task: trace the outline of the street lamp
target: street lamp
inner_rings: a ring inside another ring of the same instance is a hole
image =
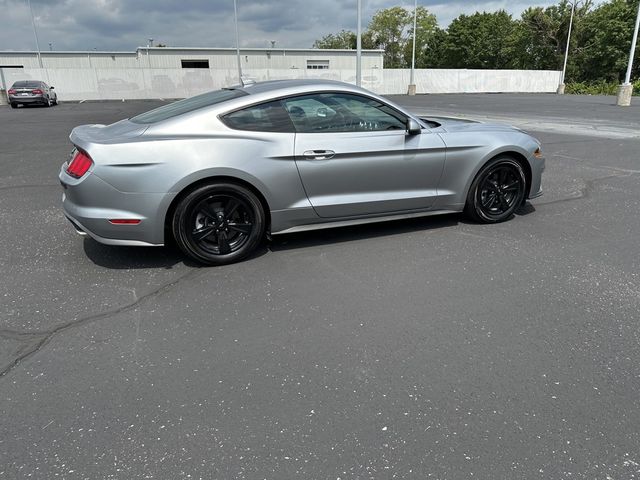
[[[413,31],[413,37],[412,58],[410,76],[410,83],[408,87],[408,95],[416,95],[416,87],[414,79],[415,60],[416,40],[417,11],[417,0],[414,0],[414,8]]]
[[[577,0],[574,0],[572,7],[566,46],[565,53],[563,68],[561,75],[560,80],[557,91],[558,94],[564,94],[565,88],[565,78],[570,42],[574,13]]]
[[[361,49],[361,10],[362,4],[361,0],[357,0],[357,32],[356,51],[356,85],[361,87]]]
[[[633,86],[630,81],[631,79],[631,74],[635,51],[640,23],[640,4],[639,4],[632,41],[630,52],[629,60],[624,83],[618,87],[617,106],[630,106],[633,89]]]
[[[242,72],[240,55],[239,42],[238,21],[237,6],[237,2],[238,1],[234,0],[234,12],[235,24],[236,46],[237,59],[238,75],[238,79],[241,86],[243,85],[242,76]]]
[[[37,52],[38,59],[40,68],[42,69],[43,68],[43,64],[40,51],[38,38],[33,11],[32,9],[30,0],[28,0],[28,5],[30,12],[32,23],[35,40],[36,44]]]

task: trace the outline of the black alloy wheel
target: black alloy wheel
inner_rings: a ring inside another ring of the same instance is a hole
[[[172,227],[175,240],[182,251],[189,256],[199,262],[211,265],[220,265],[235,262],[244,258],[253,251],[263,238],[265,229],[265,216],[261,203],[253,192],[241,186],[233,184],[211,184],[202,186],[189,193],[178,203],[173,218]]]
[[[465,211],[470,218],[481,223],[496,223],[506,220],[512,216],[514,212],[523,202],[526,189],[526,178],[521,164],[513,158],[502,156],[492,160],[482,168],[474,180],[468,193]]]

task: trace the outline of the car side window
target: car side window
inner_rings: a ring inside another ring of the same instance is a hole
[[[307,133],[400,130],[406,130],[406,119],[392,108],[374,99],[357,95],[341,93],[322,93],[289,98],[282,101],[297,131]]]
[[[229,128],[240,130],[289,133],[293,133],[295,131],[288,114],[287,114],[279,100],[252,106],[223,115],[221,119]]]

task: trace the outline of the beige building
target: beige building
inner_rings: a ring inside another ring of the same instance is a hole
[[[14,81],[22,79],[39,79],[54,85],[61,99],[68,100],[155,98],[180,98],[238,83],[237,55],[235,48],[192,48],[140,47],[134,52],[113,52],[91,51],[68,52],[44,51],[38,56],[37,52],[0,51],[0,88],[9,87]],[[355,82],[356,50],[291,49],[281,48],[241,48],[240,55],[243,76],[257,81],[286,78],[323,78]],[[383,50],[363,50],[362,55],[363,78],[377,72],[380,78],[383,67]]]

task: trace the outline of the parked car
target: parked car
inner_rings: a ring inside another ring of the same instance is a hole
[[[539,141],[517,128],[439,117],[420,118],[371,92],[346,83],[318,80],[283,80],[229,88],[185,99],[110,125],[88,125],[76,127],[69,136],[75,148],[58,175],[64,189],[63,211],[79,233],[87,234],[102,243],[114,245],[162,245],[173,239],[185,254],[202,263],[217,265],[245,259],[267,235],[463,211],[472,219],[485,224],[506,221],[526,199],[541,196],[541,177],[545,162]]]
[[[48,86],[45,82],[34,80],[25,80],[21,81],[16,81],[8,91],[9,101],[12,108],[16,108],[20,105],[37,104],[41,104],[47,107],[58,104],[57,95],[53,86]]]

